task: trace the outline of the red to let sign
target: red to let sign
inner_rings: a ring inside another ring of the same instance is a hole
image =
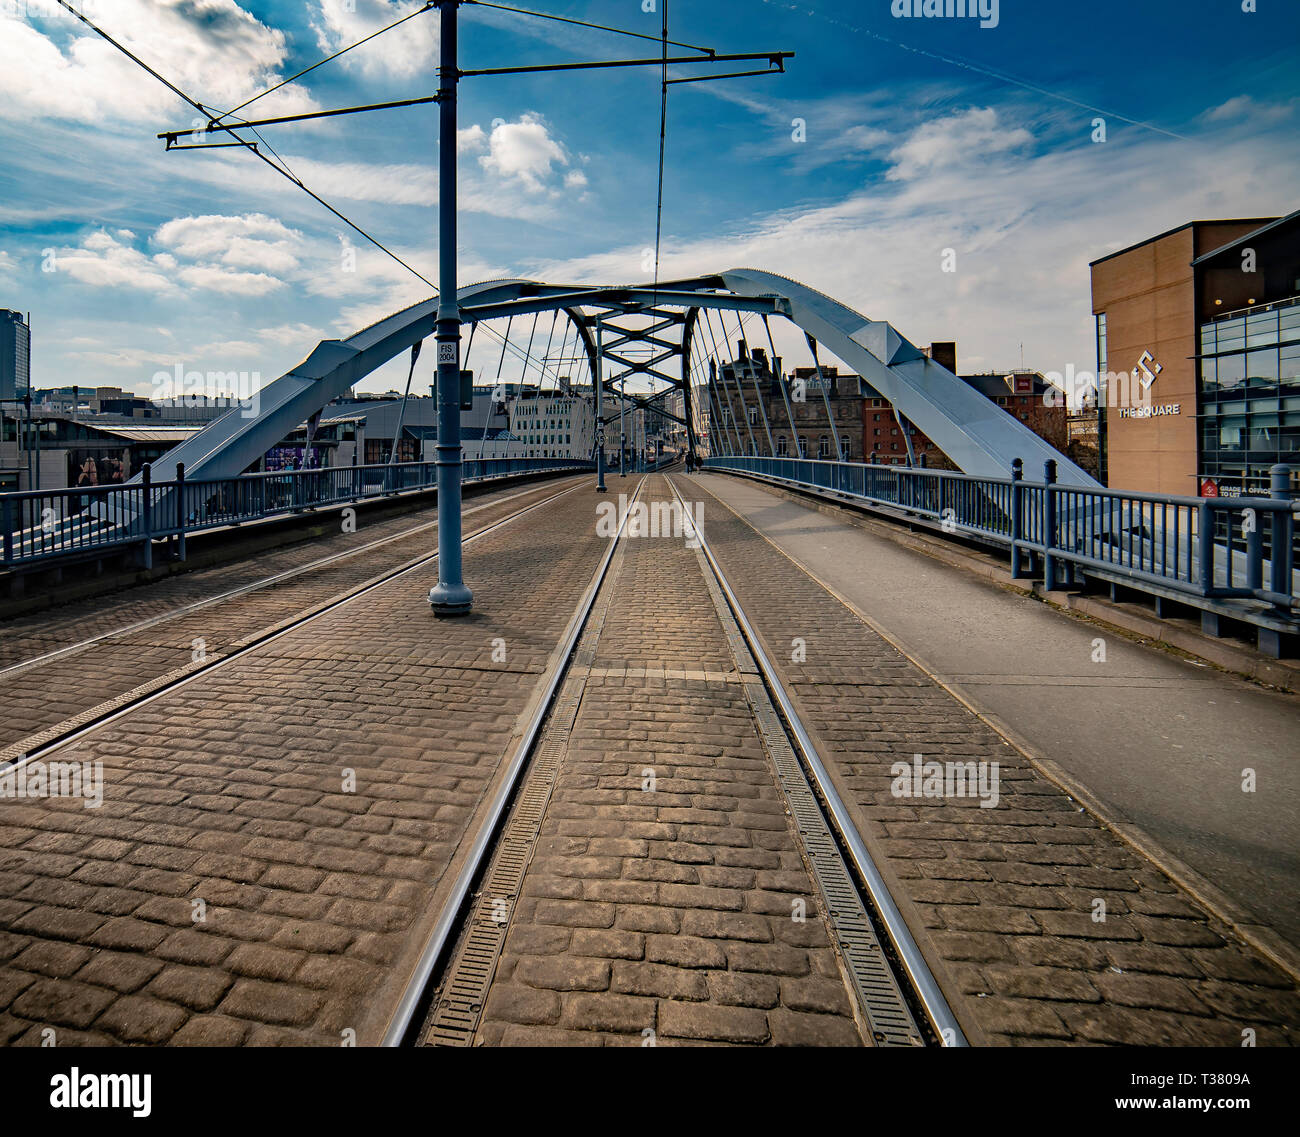
[[[1200,488],[1200,496],[1205,497],[1219,497],[1219,489],[1217,484],[1212,478],[1204,478],[1201,483]]]

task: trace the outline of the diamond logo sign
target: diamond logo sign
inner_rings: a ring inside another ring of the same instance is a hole
[[[1138,369],[1142,372],[1138,379],[1144,390],[1148,390],[1158,375],[1163,369],[1162,365],[1156,362],[1150,350],[1144,350],[1138,361]],[[1150,367],[1149,364],[1154,364],[1154,368]]]

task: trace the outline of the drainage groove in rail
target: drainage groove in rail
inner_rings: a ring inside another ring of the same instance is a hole
[[[535,851],[543,819],[581,706],[623,558],[623,548],[618,550],[579,640],[561,691],[549,716],[536,757],[528,767],[519,796],[489,866],[466,929],[435,998],[423,1040],[424,1045],[459,1046],[472,1045],[527,870]]]
[[[571,620],[545,690],[527,724],[520,741],[506,765],[503,778],[478,833],[388,1025],[382,1043],[386,1048],[414,1044],[437,980],[438,973],[476,882],[480,879],[548,715],[577,650],[614,557],[622,541],[630,512],[626,512]],[[635,501],[645,483],[643,477],[631,497]],[[481,957],[479,967],[489,967],[489,960]]]
[[[884,930],[934,1034],[946,1046],[969,1045],[957,1021],[914,940],[790,698],[701,529],[692,523],[692,515],[672,478],[667,478],[692,536],[697,539],[702,562],[711,568],[711,583],[729,610],[747,650],[739,659],[751,656],[759,677],[746,676],[745,688],[761,687],[763,694],[754,707],[766,743],[770,740],[784,789],[802,782],[809,792],[794,815],[816,876],[826,896],[844,956],[878,1045],[916,1045],[922,1042],[895,977],[888,966],[863,905],[863,893]],[[841,846],[847,853],[863,889],[855,888],[840,853]],[[787,747],[798,773],[782,759]],[[737,640],[728,635],[734,651]],[[855,909],[863,912],[860,924]]]

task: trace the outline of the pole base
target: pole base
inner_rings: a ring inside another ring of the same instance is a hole
[[[428,600],[436,616],[453,616],[469,614],[472,607],[472,591],[463,584],[450,584],[446,582],[440,582],[428,593]]]

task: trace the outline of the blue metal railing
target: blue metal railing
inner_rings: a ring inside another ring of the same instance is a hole
[[[1139,590],[1207,599],[1253,601],[1261,606],[1240,614],[1292,618],[1297,608],[1297,506],[1289,491],[1289,467],[1274,467],[1274,494],[1270,497],[1202,498],[1146,494],[1056,484],[1054,465],[1048,462],[1042,483],[1024,481],[1017,472],[1011,479],[987,478],[945,471],[818,460],[743,456],[715,456],[704,460],[705,469],[725,470],[848,500],[895,515],[901,512],[936,526],[945,534],[972,539],[1008,550],[1015,578],[1028,577],[1035,562],[1047,588],[1060,587],[1067,566],[1121,580]]]
[[[3,568],[9,568],[115,550],[134,545],[142,547],[146,566],[151,563],[153,541],[176,537],[183,560],[185,536],[195,532],[436,487],[437,465],[431,461],[258,473],[217,480],[189,480],[181,467],[172,481],[154,481],[151,468],[145,465],[139,483],[0,494],[0,534],[3,538]],[[491,458],[463,460],[463,483],[479,483],[513,475],[591,469],[592,462],[557,458]]]

